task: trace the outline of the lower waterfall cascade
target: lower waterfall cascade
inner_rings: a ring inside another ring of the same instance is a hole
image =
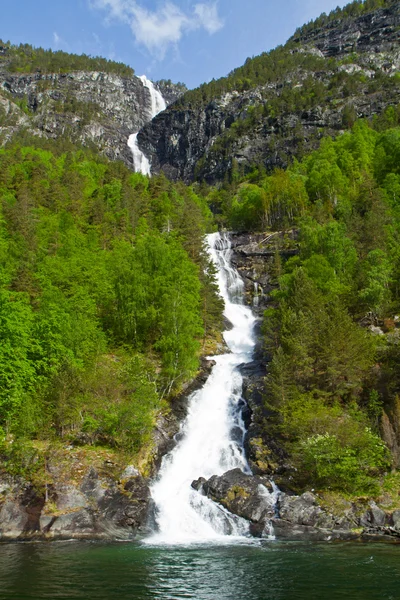
[[[141,173],[150,176],[151,174],[151,165],[149,160],[139,148],[137,137],[139,132],[137,132],[130,135],[128,141],[128,145],[132,152],[134,168],[136,173]],[[162,95],[155,87],[152,81],[148,79],[145,75],[139,77],[145,87],[149,90],[151,102],[151,120],[159,113],[165,110],[167,105]]]
[[[244,284],[237,271],[231,264],[231,243],[228,234],[213,233],[207,236],[210,257],[218,269],[218,283],[220,293],[225,303],[224,314],[233,327],[223,335],[230,353],[212,357],[216,364],[204,386],[190,396],[187,417],[181,426],[180,440],[172,451],[164,457],[158,477],[151,490],[155,508],[156,533],[145,541],[149,543],[162,543],[173,544],[225,540],[249,535],[249,522],[230,513],[225,509],[191,487],[191,483],[200,477],[209,478],[214,475],[221,475],[232,469],[239,468],[246,473],[251,474],[244,452],[243,444],[246,431],[242,417],[242,377],[237,366],[251,362],[255,345],[254,328],[256,319],[250,308],[243,304]]]

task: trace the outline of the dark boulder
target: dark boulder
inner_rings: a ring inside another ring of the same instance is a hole
[[[233,514],[243,518],[254,524],[259,524],[258,532],[265,531],[269,521],[274,515],[275,507],[275,500],[270,482],[266,479],[256,476],[248,475],[244,473],[239,469],[234,469],[220,476],[213,476],[208,481],[200,480],[191,485],[197,489],[201,489],[204,494],[214,501],[222,505]]]

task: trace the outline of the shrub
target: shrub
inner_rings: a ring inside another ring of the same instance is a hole
[[[310,477],[315,484],[325,488],[353,493],[373,493],[377,491],[377,483],[374,478],[390,466],[388,449],[379,437],[372,432],[368,427],[361,433],[355,432],[355,436],[344,445],[338,436],[328,433],[311,436],[301,443],[302,459],[303,467],[309,473]]]

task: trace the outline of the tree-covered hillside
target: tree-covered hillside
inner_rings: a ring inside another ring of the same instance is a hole
[[[188,187],[170,184],[164,177],[149,178],[131,172],[120,163],[111,163],[90,152],[39,140],[15,140],[0,152],[0,186],[1,202],[0,243],[0,447],[3,458],[22,469],[24,463],[20,455],[20,444],[32,440],[64,440],[109,446],[136,453],[149,444],[157,415],[168,410],[168,400],[196,373],[201,349],[220,327],[221,308],[204,244],[203,236],[212,219],[206,204]]]
[[[134,70],[125,64],[106,59],[98,56],[94,57],[83,54],[79,55],[68,53],[60,50],[54,51],[50,49],[36,48],[28,44],[13,45],[8,42],[3,42],[0,38],[0,65],[3,62],[7,71],[11,73],[21,73],[25,74],[38,72],[45,73],[66,73],[76,71],[99,71],[107,73],[112,73],[125,77],[132,77],[134,74]]]
[[[387,0],[356,1],[299,29],[286,45],[251,59],[226,77],[188,92],[140,132],[138,138],[155,167],[174,179],[197,180],[195,187],[169,181],[163,174],[149,178],[134,173],[118,160],[111,162],[98,153],[133,164],[126,139],[145,122],[151,96],[129,67],[101,59],[4,44],[0,48],[0,333],[0,455],[8,472],[30,476],[39,463],[38,449],[83,444],[148,457],[157,420],[169,412],[171,402],[198,371],[200,356],[210,352],[222,329],[222,308],[204,243],[204,234],[218,226],[243,232],[279,232],[288,245],[297,238],[290,260],[277,246],[270,277],[273,287],[263,333],[268,375],[265,381],[262,434],[277,441],[285,460],[282,483],[298,490],[314,487],[353,494],[380,494],[388,482],[387,471],[400,466],[400,287],[400,137],[398,23],[400,3]],[[173,97],[171,81],[161,82]]]
[[[178,101],[176,107],[185,106],[195,106],[200,103],[206,103],[224,94],[234,91],[243,91],[281,81],[283,77],[297,69],[310,70],[316,73],[320,70],[333,69],[336,65],[335,60],[328,64],[323,60],[323,56],[316,53],[298,52],[298,47],[302,42],[308,44],[310,40],[308,36],[317,30],[331,26],[339,25],[341,21],[351,20],[379,9],[388,8],[398,3],[398,0],[356,0],[342,8],[337,8],[328,15],[324,13],[316,19],[298,29],[292,38],[284,45],[254,57],[249,57],[242,66],[235,69],[225,77],[203,84],[197,88],[190,91]],[[342,53],[347,53],[344,47]]]
[[[264,322],[265,351],[271,360],[265,387],[265,404],[269,417],[264,426],[266,436],[274,434],[290,458],[294,470],[288,473],[296,490],[312,487],[356,494],[382,494],[378,479],[392,466],[398,467],[400,463],[399,439],[400,417],[399,409],[400,379],[399,355],[400,265],[400,128],[389,128],[397,119],[394,109],[390,109],[372,128],[364,121],[357,122],[353,130],[334,140],[326,138],[319,149],[286,171],[277,171],[268,177],[256,171],[246,180],[228,187],[220,193],[211,192],[209,198],[214,210],[225,212],[227,227],[248,231],[298,230],[298,254],[284,261],[277,251],[274,265],[270,272],[276,283]]]

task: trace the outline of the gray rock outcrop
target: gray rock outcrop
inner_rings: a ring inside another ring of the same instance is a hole
[[[47,492],[35,490],[32,485],[19,480],[5,478],[1,483],[0,508],[0,540],[65,539],[132,539],[145,531],[150,500],[150,492],[147,480],[131,470],[125,471],[119,481],[100,474],[92,467],[84,477],[80,485],[74,485],[70,482],[59,481],[56,476]]]
[[[32,134],[56,139],[62,137],[84,146],[93,146],[112,160],[121,160],[129,167],[133,166],[131,151],[127,145],[128,136],[137,131],[151,120],[151,100],[149,91],[140,78],[134,76],[129,78],[110,73],[81,71],[68,73],[32,74],[20,74],[8,73],[6,63],[0,63],[0,141],[6,142],[15,132],[24,127],[28,129]],[[168,103],[177,99],[182,91],[171,83],[166,89]],[[6,115],[2,121],[1,114]]]

